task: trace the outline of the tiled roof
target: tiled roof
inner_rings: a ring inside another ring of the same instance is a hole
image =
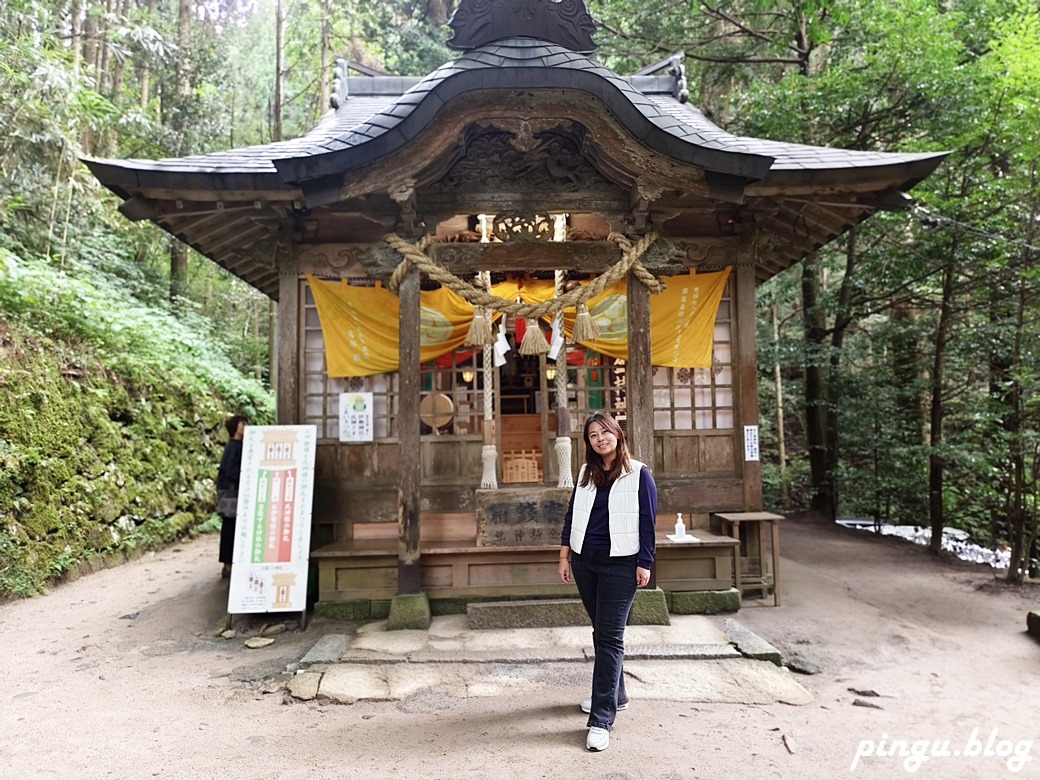
[[[513,89],[568,88],[587,92],[602,100],[636,137],[662,154],[711,169],[759,179],[769,169],[769,155],[751,154],[729,143],[730,135],[701,135],[622,77],[583,55],[534,38],[515,38],[499,41],[468,52],[439,68],[403,94],[398,100],[345,134],[317,142],[292,159],[281,156],[274,164],[287,181],[332,174],[389,154],[418,135],[446,101],[469,90],[483,88]]]
[[[395,77],[350,79],[352,94],[334,111],[329,111],[311,131],[296,139],[226,151],[156,160],[91,161],[93,169],[121,170],[123,180],[130,173],[233,174],[253,175],[257,187],[280,189],[293,182],[338,173],[393,153],[421,132],[448,99],[474,88],[527,89],[540,87],[584,90],[603,100],[636,137],[658,152],[705,168],[759,180],[797,171],[831,171],[899,165],[937,156],[854,151],[735,136],[714,124],[692,105],[680,103],[669,92],[670,77],[621,77],[588,57],[536,39],[516,38],[496,42],[463,54],[422,79]]]
[[[769,171],[774,172],[786,170],[817,170],[856,167],[869,167],[899,164],[937,157],[932,153],[911,154],[857,151],[767,140],[730,134],[707,119],[700,110],[689,104],[682,104],[669,96],[652,95],[649,99],[663,111],[676,118],[689,132],[688,139],[711,138],[731,148],[775,158]]]

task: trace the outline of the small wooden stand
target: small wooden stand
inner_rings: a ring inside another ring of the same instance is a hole
[[[740,528],[741,524],[754,524],[758,531],[758,573],[747,577],[742,571],[740,551],[738,546],[734,569],[734,586],[741,592],[752,590],[772,591],[775,606],[781,606],[779,549],[780,551],[779,524],[783,516],[767,512],[730,512],[726,513],[713,513],[712,517],[718,520],[721,532],[741,541]],[[765,547],[765,525],[771,528],[771,568],[766,566]]]

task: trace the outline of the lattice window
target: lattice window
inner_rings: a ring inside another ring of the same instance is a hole
[[[399,377],[398,373],[349,378],[330,378],[326,372],[325,347],[318,314],[309,284],[303,281],[303,366],[301,387],[302,397],[303,423],[316,425],[318,438],[339,440],[339,397],[342,392],[373,392],[373,430],[375,439],[397,438]],[[363,279],[352,280],[348,283],[369,287],[372,283]]]
[[[568,407],[577,420],[583,420],[594,411],[609,411],[620,420],[626,419],[625,361],[609,357],[581,346],[568,345],[567,369],[568,373]],[[549,410],[556,410],[555,374],[558,365],[551,361],[545,361],[546,381],[550,401]]]
[[[656,367],[653,374],[654,422],[655,430],[728,430],[734,427],[733,344],[731,284],[727,283],[719,307],[715,325],[713,367],[700,369]]]

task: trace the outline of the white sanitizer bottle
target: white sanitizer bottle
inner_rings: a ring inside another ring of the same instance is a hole
[[[683,520],[681,512],[677,514],[677,521],[675,525],[675,536],[679,538],[684,538],[686,535],[686,529]]]

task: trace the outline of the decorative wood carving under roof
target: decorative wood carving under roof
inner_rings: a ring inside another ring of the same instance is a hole
[[[583,0],[462,0],[448,23],[455,35],[448,41],[448,46],[461,50],[474,49],[499,40],[514,37],[529,37],[551,42],[576,52],[591,54],[597,47],[592,38],[596,28]]]

